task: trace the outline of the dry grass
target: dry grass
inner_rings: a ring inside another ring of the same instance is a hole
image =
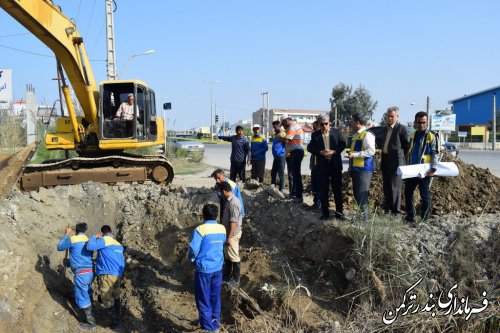
[[[11,154],[16,152],[26,145],[26,130],[23,125],[22,121],[19,117],[15,117],[9,116],[4,109],[0,114],[0,148],[4,154]]]

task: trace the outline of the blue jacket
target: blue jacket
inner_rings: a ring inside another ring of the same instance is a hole
[[[249,157],[250,150],[249,143],[248,139],[244,136],[238,138],[236,134],[232,136],[218,136],[218,138],[224,141],[232,142],[232,147],[230,159],[231,162],[246,162],[247,157]]]
[[[73,273],[77,273],[81,270],[86,269],[93,268],[93,262],[92,258],[93,252],[86,249],[85,245],[87,244],[88,238],[84,233],[80,233],[75,236],[70,236],[66,235],[62,236],[57,246],[57,251],[63,251],[69,249],[70,266]]]
[[[87,245],[87,249],[92,251],[96,250],[98,251],[96,261],[96,275],[108,275],[121,276],[124,270],[125,263],[124,258],[124,248],[119,242],[115,240],[113,235],[108,234],[98,239],[94,236],[89,239]]]
[[[265,138],[260,132],[258,136],[252,136],[251,141],[251,160],[265,160],[266,151],[268,150],[268,143],[266,138]]]
[[[189,260],[195,264],[195,269],[197,272],[210,273],[216,272],[222,270],[223,263],[224,259],[223,248],[226,241],[226,228],[215,220],[207,220],[205,223],[199,226],[193,231],[192,238],[190,243],[188,256]]]
[[[278,158],[285,157],[286,153],[286,149],[284,139],[285,135],[285,131],[281,131],[276,134],[275,135],[273,139],[272,149],[272,153],[274,158]]]

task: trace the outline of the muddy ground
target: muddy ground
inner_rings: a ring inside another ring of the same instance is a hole
[[[500,270],[499,213],[489,213],[487,201],[482,204],[483,209],[470,217],[455,212],[433,217],[428,224],[410,227],[397,218],[382,214],[369,221],[359,221],[351,209],[347,221],[319,221],[319,214],[303,205],[294,205],[273,188],[265,185],[242,190],[247,214],[243,225],[241,289],[223,288],[222,326],[224,332],[368,332],[385,331],[408,332],[483,332],[498,329]],[[127,184],[119,185],[87,184],[54,188],[25,193],[13,190],[0,200],[0,332],[78,332],[78,314],[71,296],[71,274],[61,275],[64,253],[56,251],[56,245],[66,226],[82,218],[90,224],[90,234],[97,233],[101,225],[108,224],[117,230],[117,237],[126,248],[127,265],[122,284],[123,316],[119,332],[198,332],[197,314],[193,293],[193,269],[186,256],[191,232],[201,221],[200,209],[204,203],[218,200],[212,189],[213,181],[205,175],[177,177],[172,185],[163,188],[152,184]],[[431,291],[447,290],[456,282],[461,294],[470,296],[471,304],[479,307],[484,290],[490,303],[486,310],[467,321],[461,316],[431,318],[428,312],[401,319],[388,327],[382,323],[383,312],[401,304],[404,292],[421,277],[419,297]],[[473,197],[477,175],[486,172],[480,170],[462,186],[471,190],[469,194],[450,193],[453,205],[460,207]],[[96,302],[96,313],[99,324],[98,332],[112,332],[104,310]],[[498,178],[488,178],[497,186]]]

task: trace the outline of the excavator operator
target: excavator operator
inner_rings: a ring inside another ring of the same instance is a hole
[[[125,132],[126,136],[133,136],[133,123],[134,119],[138,120],[140,116],[139,113],[139,109],[135,102],[134,94],[130,92],[127,96],[127,100],[121,104],[116,113],[115,118],[125,122]],[[137,127],[139,131],[141,125],[137,121]],[[134,108],[135,110],[135,117],[134,114]]]

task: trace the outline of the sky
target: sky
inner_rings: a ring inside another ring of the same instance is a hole
[[[431,110],[449,108],[448,100],[499,85],[500,66],[496,66],[500,52],[500,41],[497,37],[500,1],[431,0],[411,1],[263,0],[244,1],[214,0],[140,1],[116,0],[117,6],[114,16],[118,73],[126,67],[122,75],[123,79],[141,79],[155,90],[158,110],[163,102],[172,102],[172,110],[167,112],[168,126],[180,130],[209,125],[210,121],[210,84],[203,81],[220,81],[213,85],[213,100],[220,117],[232,123],[242,119],[251,119],[251,113],[262,107],[262,92],[269,91],[269,108],[329,110],[332,87],[341,82],[357,87],[363,84],[378,103],[374,118],[378,122],[388,106],[400,106],[400,120],[409,122],[417,111],[425,110],[426,98],[430,97]],[[0,68],[12,68],[14,100],[23,99],[26,85],[31,83],[35,87],[38,103],[52,104],[58,97],[55,62],[52,51],[0,8]],[[106,79],[106,53],[104,0],[54,0],[68,17],[73,19],[83,37],[97,83]],[[153,54],[129,58],[149,50],[156,50]]]

